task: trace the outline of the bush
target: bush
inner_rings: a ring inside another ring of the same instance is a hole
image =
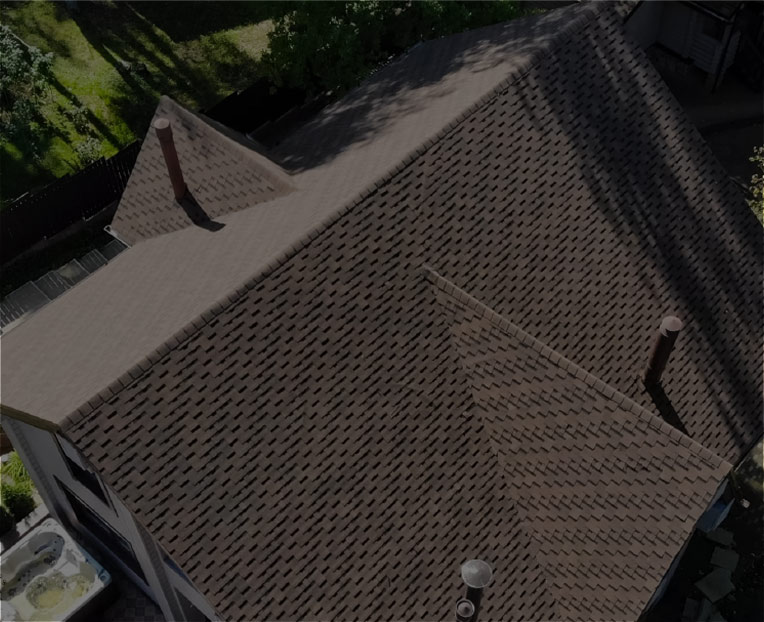
[[[71,121],[78,133],[85,135],[90,132],[90,122],[88,116],[88,109],[84,105],[80,104],[78,105],[74,105],[64,111],[64,116]]]
[[[74,145],[74,151],[77,157],[79,164],[84,167],[94,162],[102,157],[101,145],[98,140],[92,137],[88,137]]]
[[[757,168],[757,172],[751,178],[749,193],[752,198],[748,200],[749,205],[756,214],[758,218],[764,222],[764,146],[754,148],[754,155],[748,159],[755,164]]]
[[[22,519],[32,512],[36,506],[32,493],[32,489],[30,485],[18,484],[3,484],[1,489],[2,499],[2,503],[7,509],[15,520],[18,521]]]
[[[3,463],[2,468],[2,473],[10,477],[17,484],[31,485],[32,481],[20,457],[16,451],[12,451],[7,462]]]
[[[33,133],[37,111],[42,104],[49,99],[53,55],[49,53],[45,54],[35,47],[26,45],[6,25],[0,25],[0,136],[5,138],[22,133]]]
[[[421,41],[511,19],[525,13],[526,9],[516,2],[508,0],[485,2],[425,0],[416,2],[405,0],[387,1],[372,0],[361,2],[291,2],[283,4],[284,12],[274,17],[274,29],[269,33],[269,49],[262,57],[264,73],[277,85],[301,88],[312,94],[328,91],[340,93],[356,85],[376,66]]]
[[[3,506],[0,506],[0,536],[4,535],[10,531],[14,527],[15,523],[13,518],[8,509]]]

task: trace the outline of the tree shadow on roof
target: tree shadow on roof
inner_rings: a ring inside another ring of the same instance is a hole
[[[663,382],[672,395],[671,401],[662,390],[652,397],[660,414],[674,425],[680,412],[690,436],[729,459],[741,454],[762,435],[761,351],[764,346],[760,322],[764,314],[764,294],[760,285],[764,248],[761,227],[735,187],[640,49],[602,31],[596,23],[577,34],[575,60],[569,61],[570,44],[551,56],[532,76],[545,104],[540,110],[530,99],[524,108],[544,136],[556,130],[575,144],[576,165],[595,200],[593,205],[620,241],[620,253],[632,256],[643,283],[630,302],[635,313],[646,309],[656,324],[665,314],[674,312],[686,322]],[[634,361],[646,360],[654,326],[640,326],[635,318],[634,325],[620,329],[645,334],[643,350],[631,352]],[[590,370],[617,387],[624,369]],[[726,426],[726,434],[712,432]]]
[[[283,164],[295,172],[312,168],[330,161],[340,154],[369,141],[404,139],[420,130],[418,121],[407,121],[412,115],[425,110],[434,111],[444,126],[475,102],[481,92],[525,67],[534,55],[542,52],[571,16],[565,12],[554,11],[543,15],[510,21],[418,44],[388,65],[375,72],[365,82],[290,135],[273,151]],[[480,76],[493,70],[494,76]],[[431,137],[423,134],[421,141]]]

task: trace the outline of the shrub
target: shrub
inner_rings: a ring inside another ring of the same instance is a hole
[[[88,109],[84,105],[80,104],[78,105],[74,105],[64,111],[64,115],[71,121],[78,133],[85,135],[90,132],[90,122],[88,116]]]
[[[81,166],[84,167],[94,162],[102,157],[101,146],[98,140],[92,137],[89,137],[77,143],[74,147],[74,151]]]
[[[274,16],[274,28],[269,34],[269,48],[262,57],[264,73],[277,85],[301,88],[311,93],[329,91],[342,92],[357,84],[376,66],[421,41],[511,19],[525,12],[525,8],[511,0],[485,2],[426,0],[415,2],[404,0],[388,1],[372,0],[361,2],[291,2],[280,5],[281,13]]]
[[[1,488],[2,498],[2,503],[7,509],[15,520],[18,521],[22,519],[32,512],[36,506],[32,493],[32,489],[30,485],[18,484],[3,484]]]
[[[42,53],[38,48],[24,44],[6,25],[0,25],[0,135],[6,137],[34,130],[35,113],[43,103],[49,99],[51,76],[51,68],[53,57],[51,53]]]
[[[16,451],[12,451],[9,458],[2,466],[2,472],[11,478],[16,484],[27,484],[31,485],[32,481],[20,457]]]
[[[11,530],[15,526],[15,522],[11,514],[6,507],[0,505],[0,536],[4,535]]]
[[[764,223],[764,146],[754,148],[754,155],[748,159],[756,165],[757,171],[751,178],[749,193],[752,198],[748,200],[749,206]]]

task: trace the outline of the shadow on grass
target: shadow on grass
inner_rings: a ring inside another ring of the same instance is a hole
[[[41,159],[35,158],[34,153],[45,154],[49,152],[55,139],[67,140],[66,134],[59,128],[53,124],[49,123],[38,113],[34,119],[34,126],[7,138],[3,137],[3,144],[0,150],[0,170],[3,174],[0,178],[0,208],[8,202],[25,193],[36,189],[55,179],[53,173],[46,169]],[[13,151],[18,152],[18,157],[14,156]]]
[[[136,136],[141,136],[146,131],[160,95],[167,94],[189,107],[198,108],[214,103],[232,90],[227,82],[236,76],[245,76],[248,82],[254,79],[255,59],[241,50],[230,41],[220,38],[205,44],[202,64],[192,64],[180,56],[168,40],[157,33],[152,24],[142,13],[146,13],[152,18],[173,13],[175,22],[185,25],[189,15],[193,15],[192,25],[201,19],[193,13],[160,4],[155,8],[150,8],[149,3],[136,7],[126,2],[112,5],[90,4],[71,14],[89,44],[119,73],[121,84],[109,101],[109,106],[113,113],[124,121]],[[216,6],[202,11],[225,13]],[[207,24],[211,31],[221,26]]]
[[[114,146],[118,148],[125,145],[115,136],[108,126],[95,115],[89,108],[85,107],[85,114],[88,121],[96,130],[99,134],[107,140]],[[51,79],[51,86],[70,101],[75,106],[80,106],[83,104],[76,95],[66,87],[54,76]]]
[[[291,2],[266,1],[218,2],[192,1],[180,2],[146,2],[132,3],[131,8],[168,35],[174,41],[189,41],[204,35],[276,18],[289,11]]]

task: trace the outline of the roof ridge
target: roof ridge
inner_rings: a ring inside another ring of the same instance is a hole
[[[646,409],[630,398],[560,354],[454,284],[426,264],[423,269],[426,276],[437,288],[479,314],[507,334],[515,338],[562,369],[570,373],[610,400],[615,402],[623,409],[635,415],[650,426],[677,441],[714,468],[731,469],[732,465],[722,458]]]
[[[164,168],[164,162],[159,164],[159,141],[153,134],[153,125],[159,118],[167,118],[173,126],[174,139],[183,168],[187,166],[192,173],[186,180],[192,202],[204,194],[204,189],[219,182],[238,197],[240,188],[221,178],[222,171],[214,167],[215,162],[234,161],[241,166],[241,171],[255,179],[244,186],[253,193],[240,193],[248,199],[234,208],[232,202],[218,200],[217,204],[230,205],[221,212],[212,212],[211,219],[232,212],[256,208],[263,202],[291,194],[299,190],[292,173],[282,166],[272,153],[240,133],[200,113],[190,109],[167,95],[162,95],[156,104],[151,123],[143,140],[135,163],[111,221],[104,229],[130,247],[158,236],[177,232],[189,226],[194,220],[189,214],[183,225],[176,222],[167,229],[167,219],[171,222],[180,212],[168,197],[152,197],[152,208],[147,211],[141,204],[146,192],[151,193],[157,165]],[[134,223],[135,214],[145,213],[149,214],[146,224],[142,225]],[[262,183],[266,190],[260,188]]]
[[[483,95],[467,107],[431,137],[413,149],[374,181],[323,220],[319,222],[296,242],[278,254],[256,274],[250,277],[172,335],[130,368],[117,379],[88,399],[80,406],[62,418],[62,422],[76,423],[109,399],[131,384],[171,351],[190,338],[226,309],[232,305],[263,280],[268,277],[337,221],[361,203],[416,159],[453,131],[468,117],[495,99],[510,85],[524,78],[533,68],[547,57],[552,44],[541,45],[531,53],[528,62],[517,68]],[[555,47],[567,40],[571,32],[577,30],[588,22],[594,20],[603,9],[596,3],[575,7],[581,13],[570,20],[553,41]],[[167,99],[184,111],[189,112],[168,97]]]
[[[181,115],[201,123],[213,130],[216,136],[222,138],[229,144],[248,156],[253,156],[257,160],[265,160],[265,163],[276,170],[267,172],[283,177],[283,182],[293,185],[291,172],[278,163],[277,158],[262,144],[202,113],[188,108],[168,95],[161,95],[154,113],[155,117],[162,105],[170,105],[175,111]]]

